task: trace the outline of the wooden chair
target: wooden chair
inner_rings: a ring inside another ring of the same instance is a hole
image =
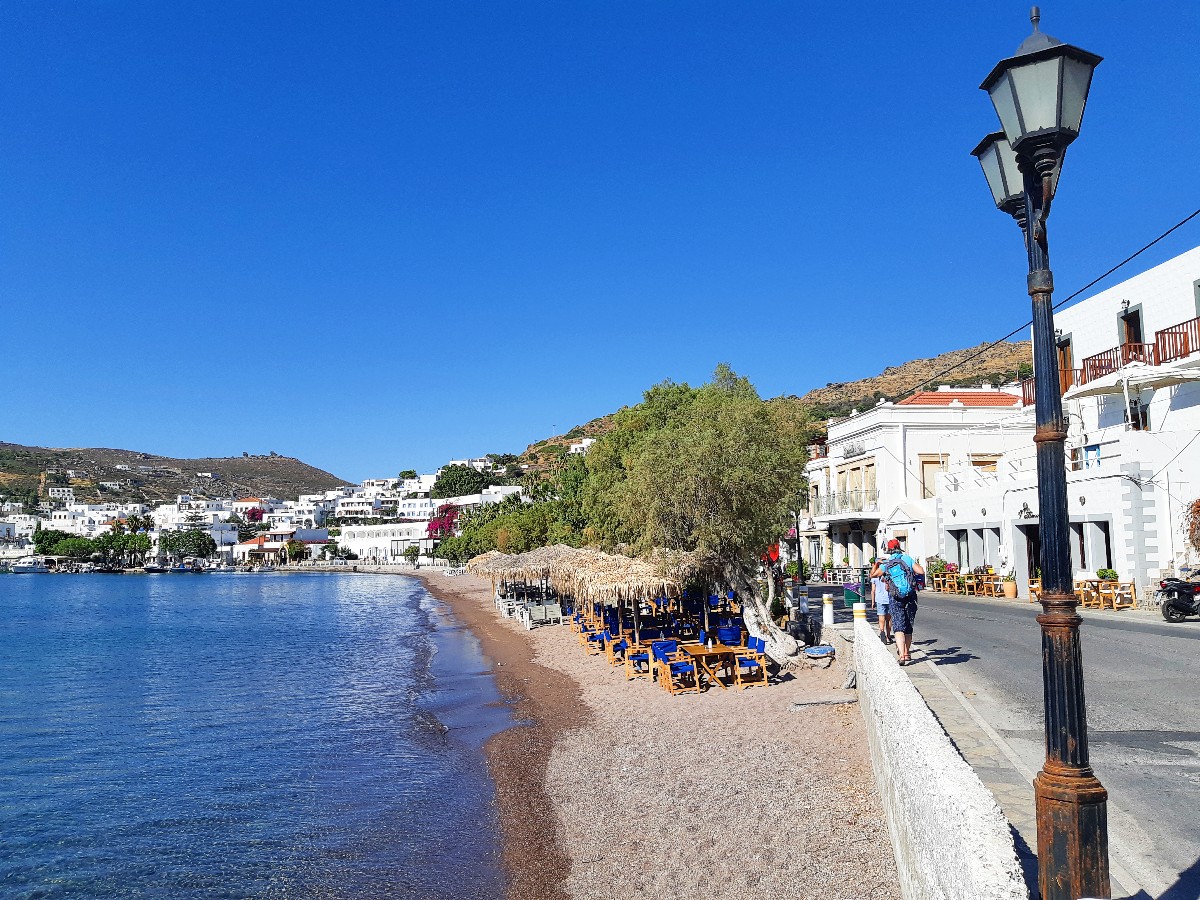
[[[649,649],[629,644],[624,651],[624,669],[627,680],[642,677],[652,677],[653,669]]]
[[[977,593],[982,596],[989,597],[994,597],[997,595],[996,588],[996,581],[994,576],[988,575],[978,576]]]
[[[1029,599],[1029,603],[1039,602],[1042,592],[1042,583],[1040,578],[1033,578],[1028,581]]]
[[[1080,606],[1084,608],[1102,608],[1099,594],[1096,588],[1089,581],[1077,581],[1074,588],[1076,596]]]
[[[672,694],[692,692],[699,693],[700,685],[696,663],[679,651],[677,640],[655,641],[651,650],[659,684],[665,690]]]
[[[1115,593],[1113,609],[1136,608],[1138,603],[1135,584],[1132,582],[1118,582]]]
[[[612,666],[616,666],[624,663],[626,653],[629,646],[628,642],[624,639],[611,639],[604,642],[604,650],[608,663]]]
[[[747,687],[758,685],[767,686],[768,680],[764,651],[765,643],[761,638],[751,637],[748,642],[748,647],[739,650],[736,656],[734,669],[736,686],[743,689]]]
[[[978,576],[971,574],[961,576],[963,587],[963,593],[968,596],[977,594],[978,590]]]

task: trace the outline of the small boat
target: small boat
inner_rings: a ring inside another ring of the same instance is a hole
[[[167,567],[157,562],[148,562],[143,565],[143,571],[150,574],[165,573],[168,571]]]
[[[46,564],[44,558],[32,556],[22,558],[11,565],[11,573],[18,574],[50,573],[50,569]]]
[[[269,564],[263,564],[256,567],[256,571],[263,573],[268,573],[276,571],[276,566]]]

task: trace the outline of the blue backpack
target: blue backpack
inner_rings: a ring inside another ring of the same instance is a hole
[[[895,555],[881,562],[881,575],[890,599],[895,600],[904,600],[914,596],[916,580],[914,571],[900,555]]]

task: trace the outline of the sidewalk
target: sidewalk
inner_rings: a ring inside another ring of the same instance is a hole
[[[970,701],[920,648],[913,649],[915,663],[904,670],[959,752],[994,796],[1013,829],[1015,847],[1033,900],[1038,898],[1037,832],[1032,782],[1036,775],[972,705]],[[819,615],[821,593],[834,593],[835,627],[847,639],[853,639],[851,610],[844,609],[838,586],[814,586],[809,600],[815,600],[814,611]],[[1134,900],[1149,900],[1149,895],[1140,890],[1135,880],[1110,858],[1110,871],[1113,897]],[[1131,618],[1154,620],[1160,616],[1157,610],[1134,609],[1117,611],[1080,609],[1081,616],[1109,619]],[[973,597],[929,591],[940,598],[1037,606],[1022,600]],[[875,621],[875,611],[868,606],[868,619]]]

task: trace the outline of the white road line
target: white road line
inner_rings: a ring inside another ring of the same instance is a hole
[[[975,723],[990,739],[1010,763],[1032,787],[1035,775],[1001,736],[993,729],[959,689],[948,678],[933,661],[926,659],[925,664],[964,709]],[[1110,876],[1129,896],[1137,893],[1143,888],[1118,859],[1132,858],[1135,854],[1116,841],[1110,829],[1109,842],[1109,856]],[[1134,820],[1110,801],[1108,807],[1110,815],[1117,813],[1124,829],[1135,825]],[[1166,889],[1164,885],[1153,892],[1157,895]]]

